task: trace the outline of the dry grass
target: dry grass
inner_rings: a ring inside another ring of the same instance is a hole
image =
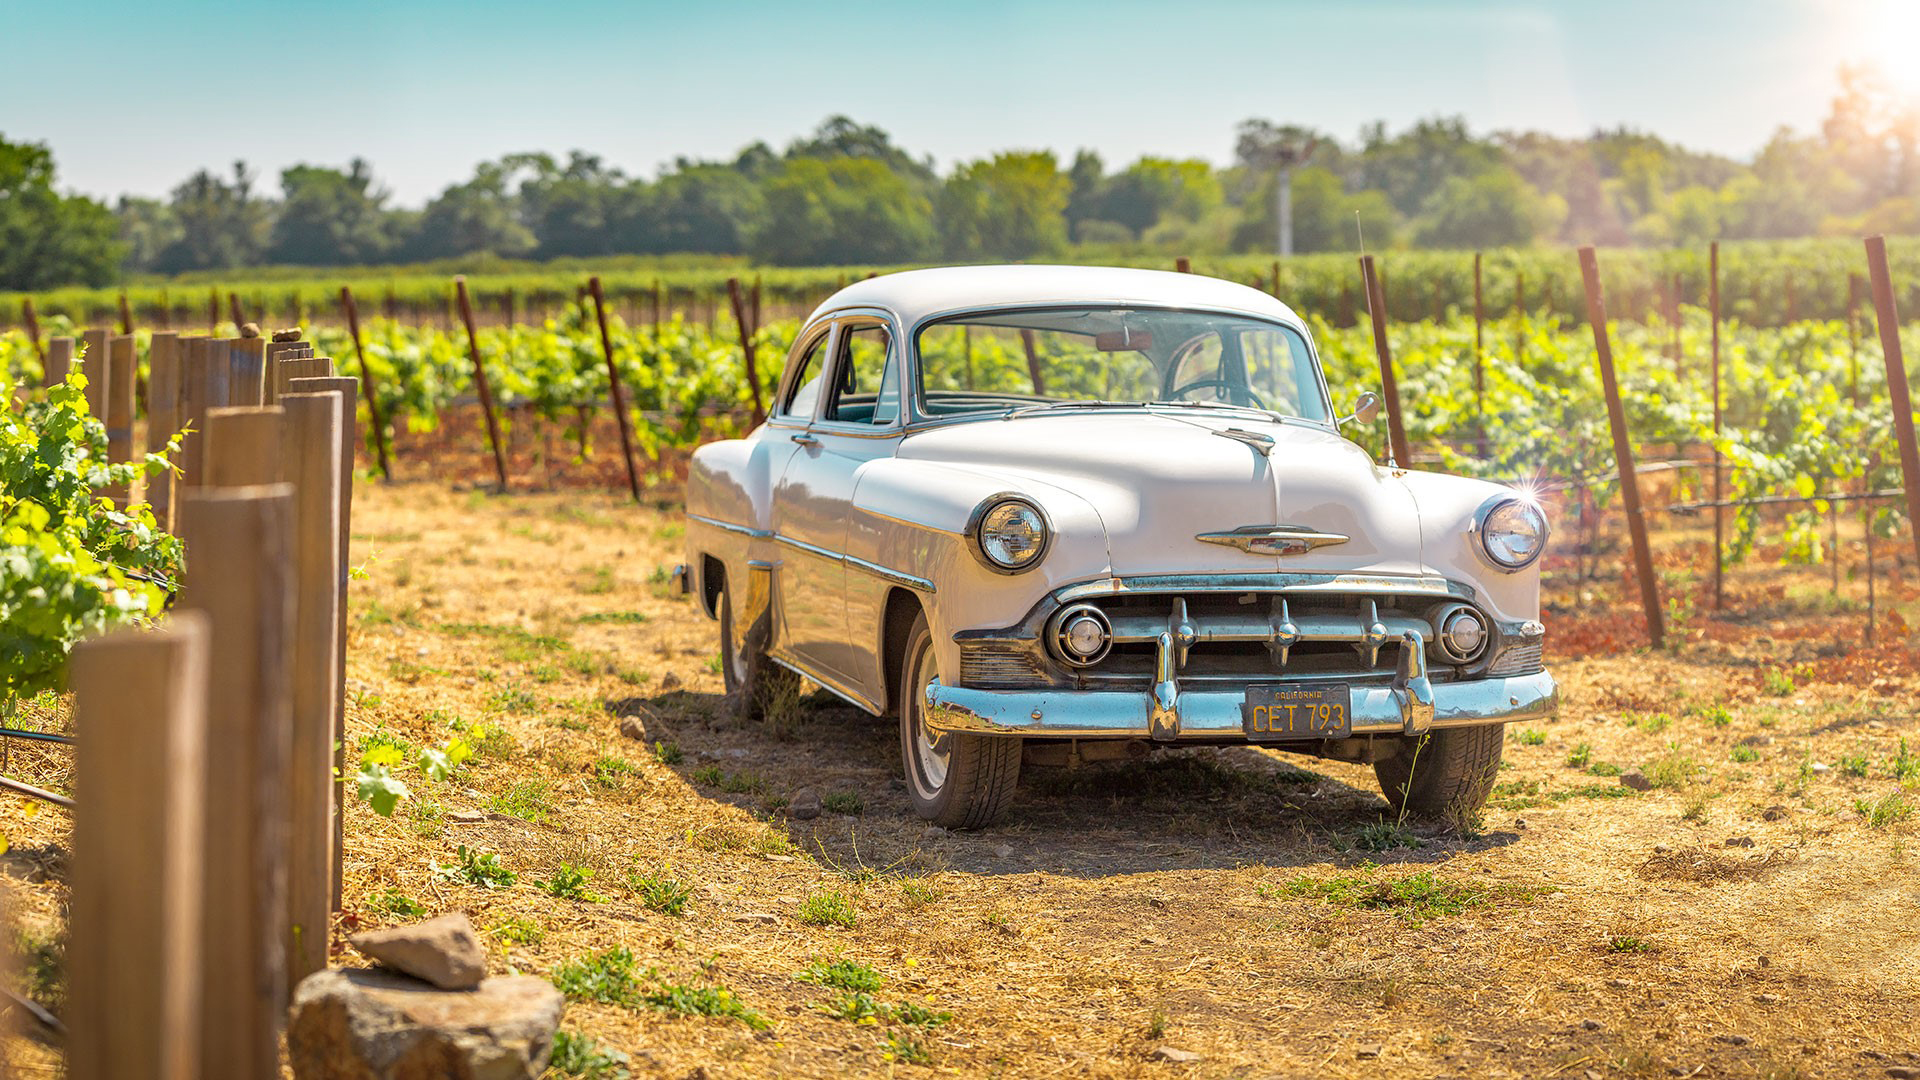
[[[1846,622],[1814,623],[1757,575],[1733,579],[1741,621],[1695,620],[1676,651],[1651,655],[1610,641],[1630,593],[1611,581],[1556,590],[1562,715],[1509,742],[1494,801],[1478,828],[1458,834],[1395,827],[1368,769],[1242,749],[1189,751],[1071,774],[1032,769],[1006,823],[976,835],[931,831],[908,810],[891,730],[816,693],[784,708],[779,731],[729,720],[713,660],[715,627],[661,592],[656,571],[680,559],[676,514],[600,495],[489,497],[412,484],[357,492],[353,562],[368,569],[352,595],[350,750],[380,731],[418,751],[463,736],[478,752],[449,780],[407,775],[415,795],[389,819],[350,805],[346,929],[448,910],[468,911],[493,950],[492,967],[557,977],[582,990],[564,1025],[642,1076],[833,1076],[870,1073],[1043,1076],[1375,1076],[1874,1075],[1920,1062],[1910,1018],[1920,1007],[1920,925],[1913,920],[1915,819],[1872,810],[1917,779],[1899,740],[1920,747],[1920,680],[1904,650],[1821,651]],[[52,995],[63,909],[64,816],[0,799],[35,992]],[[490,890],[436,873],[460,848],[497,855],[516,883]],[[12,773],[52,787],[65,783],[61,753],[13,749]],[[55,1051],[18,1038],[7,1049],[22,1074],[51,1075]],[[789,821],[784,803],[801,786],[835,797],[819,819]],[[543,891],[566,867],[593,872],[571,896]],[[1618,771],[1638,768],[1665,785],[1643,794],[1619,786]],[[1161,1045],[1202,1054],[1192,1066],[1155,1060]],[[1789,694],[1766,694],[1764,669],[1792,679]]]

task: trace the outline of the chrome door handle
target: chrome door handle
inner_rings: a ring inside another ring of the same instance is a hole
[[[818,438],[809,434],[802,433],[791,435],[791,441],[804,447],[809,447],[818,446],[820,442]]]

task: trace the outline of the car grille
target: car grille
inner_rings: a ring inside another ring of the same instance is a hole
[[[1489,667],[1486,674],[1493,677],[1517,676],[1537,673],[1543,669],[1543,643],[1537,640],[1528,643],[1506,646]]]
[[[1177,674],[1183,682],[1313,679],[1390,680],[1400,663],[1403,636],[1410,631],[1429,642],[1435,633],[1427,612],[1438,605],[1433,600],[1385,594],[1323,594],[1282,598],[1272,593],[1231,594],[1126,594],[1096,601],[1114,629],[1114,644],[1107,657],[1091,667],[1071,672],[1082,686],[1149,686],[1154,678],[1160,635],[1184,626],[1192,635]]]
[[[961,685],[982,689],[1018,689],[1049,681],[1046,673],[1031,647],[1000,643],[976,643],[961,645]]]

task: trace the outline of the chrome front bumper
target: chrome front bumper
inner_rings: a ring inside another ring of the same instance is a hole
[[[1152,692],[1088,691],[1049,689],[1006,691],[948,687],[936,681],[927,689],[927,722],[935,730],[1052,738],[1140,737],[1165,742],[1243,737],[1244,688],[1210,689],[1155,687]],[[1390,685],[1355,685],[1352,689],[1352,734],[1357,735],[1415,735],[1432,729],[1543,719],[1556,713],[1560,692],[1548,671],[1524,675],[1436,683],[1404,670]]]

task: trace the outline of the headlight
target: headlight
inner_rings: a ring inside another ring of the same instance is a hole
[[[1548,528],[1544,514],[1534,502],[1521,499],[1506,499],[1493,504],[1481,514],[1478,525],[1480,547],[1487,559],[1502,570],[1516,571],[1529,565],[1539,557],[1547,542]]]
[[[1046,520],[1037,507],[1018,498],[1001,497],[985,504],[974,531],[976,544],[983,560],[991,567],[1003,573],[1016,573],[1037,565],[1051,538]]]

